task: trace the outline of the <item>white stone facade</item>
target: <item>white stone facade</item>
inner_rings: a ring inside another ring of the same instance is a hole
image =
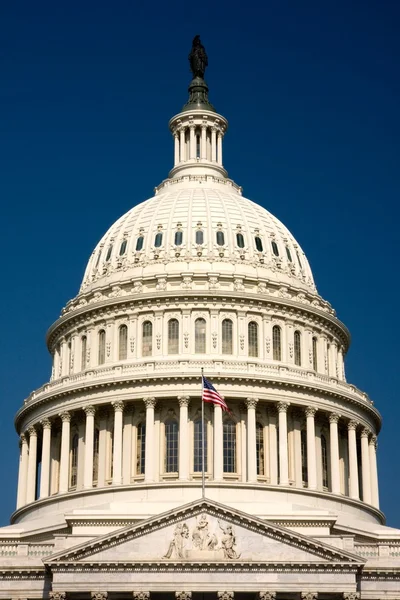
[[[241,188],[228,178],[222,162],[222,144],[228,121],[211,109],[183,110],[169,122],[174,139],[174,167],[153,198],[133,208],[110,228],[92,253],[78,296],[69,302],[48,332],[48,347],[54,359],[50,381],[27,397],[15,420],[21,448],[16,510],[9,526],[0,530],[0,598],[73,598],[149,600],[150,596],[188,600],[200,593],[225,600],[244,594],[262,600],[368,599],[400,597],[400,531],[387,528],[379,506],[376,448],[382,418],[367,395],[345,381],[344,362],[350,335],[328,302],[318,295],[308,261],[292,234],[269,212],[242,196]],[[201,419],[201,368],[232,409],[230,415],[211,405],[205,407],[205,446],[206,498],[202,500]]]

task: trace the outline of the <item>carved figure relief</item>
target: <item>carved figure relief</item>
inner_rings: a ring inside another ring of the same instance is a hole
[[[206,514],[200,514],[192,528],[185,522],[176,525],[166,553],[163,557],[167,559],[172,558],[188,559],[192,558],[199,559],[212,559],[214,560],[223,559],[235,560],[240,558],[240,554],[237,550],[237,545],[236,536],[232,524],[222,524],[219,519],[216,524],[214,519],[210,520]]]

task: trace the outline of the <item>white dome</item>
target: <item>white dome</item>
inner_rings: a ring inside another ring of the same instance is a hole
[[[183,177],[177,180],[168,180],[159,186],[156,196],[134,207],[114,223],[95,248],[87,266],[80,292],[86,292],[96,288],[160,274],[215,273],[230,276],[249,277],[315,292],[315,285],[309,264],[297,241],[283,224],[264,208],[241,196],[240,189],[232,181],[211,176],[197,177]],[[162,234],[159,247],[155,246],[157,234]],[[197,231],[203,231],[203,244],[199,243],[201,235]],[[143,237],[142,249],[138,244],[139,237]],[[217,231],[224,233],[217,242]]]

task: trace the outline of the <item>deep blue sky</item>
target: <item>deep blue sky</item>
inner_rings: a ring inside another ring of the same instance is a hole
[[[77,293],[87,259],[102,234],[121,214],[150,195],[172,166],[173,148],[166,122],[185,104],[190,76],[187,59],[193,35],[200,33],[209,55],[208,81],[212,103],[229,119],[230,129],[225,139],[224,161],[231,177],[244,188],[245,195],[266,207],[290,228],[308,255],[320,294],[331,302],[352,333],[353,341],[347,360],[347,378],[369,394],[383,414],[384,424],[379,443],[381,503],[391,525],[400,527],[399,426],[400,419],[399,382],[398,270],[399,266],[398,233],[400,186],[399,161],[400,157],[399,2],[362,0],[327,2],[316,1],[173,2],[98,1],[38,2],[17,1],[0,3],[0,97],[1,341],[0,481],[4,481],[0,498],[0,524],[5,524],[14,508],[19,444],[13,426],[13,416],[29,392],[49,379],[50,363],[44,341],[46,329],[57,318],[64,303]]]

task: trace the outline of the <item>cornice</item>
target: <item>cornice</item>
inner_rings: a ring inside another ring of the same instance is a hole
[[[134,393],[134,388],[144,383],[148,385],[158,385],[170,381],[182,383],[182,387],[187,383],[192,383],[195,377],[195,373],[186,373],[182,374],[167,372],[158,374],[148,374],[142,375],[131,373],[123,379],[120,372],[117,380],[113,379],[98,381],[90,380],[84,383],[79,381],[69,386],[45,392],[36,400],[29,400],[20,408],[15,417],[15,426],[18,433],[22,416],[26,417],[32,410],[49,403],[54,399],[65,398],[69,396],[95,390],[113,387],[117,391],[129,386],[130,391]],[[214,373],[213,382],[221,383],[228,382],[234,385],[243,382],[261,385],[267,383],[277,389],[287,388],[301,391],[318,393],[326,397],[336,398],[343,402],[347,402],[360,408],[370,414],[376,425],[376,433],[379,433],[381,425],[381,416],[378,410],[371,404],[367,404],[367,399],[363,401],[351,394],[351,387],[356,388],[348,383],[349,388],[348,392],[320,383],[287,378],[276,378],[270,375],[266,376],[258,376],[251,373],[246,373],[235,375],[230,373],[224,374]],[[242,399],[238,389],[232,396]],[[261,400],[263,400],[261,391],[257,391]],[[166,390],[160,395],[165,398]],[[158,390],[154,390],[154,394],[157,395]],[[367,421],[364,426],[369,426]]]

